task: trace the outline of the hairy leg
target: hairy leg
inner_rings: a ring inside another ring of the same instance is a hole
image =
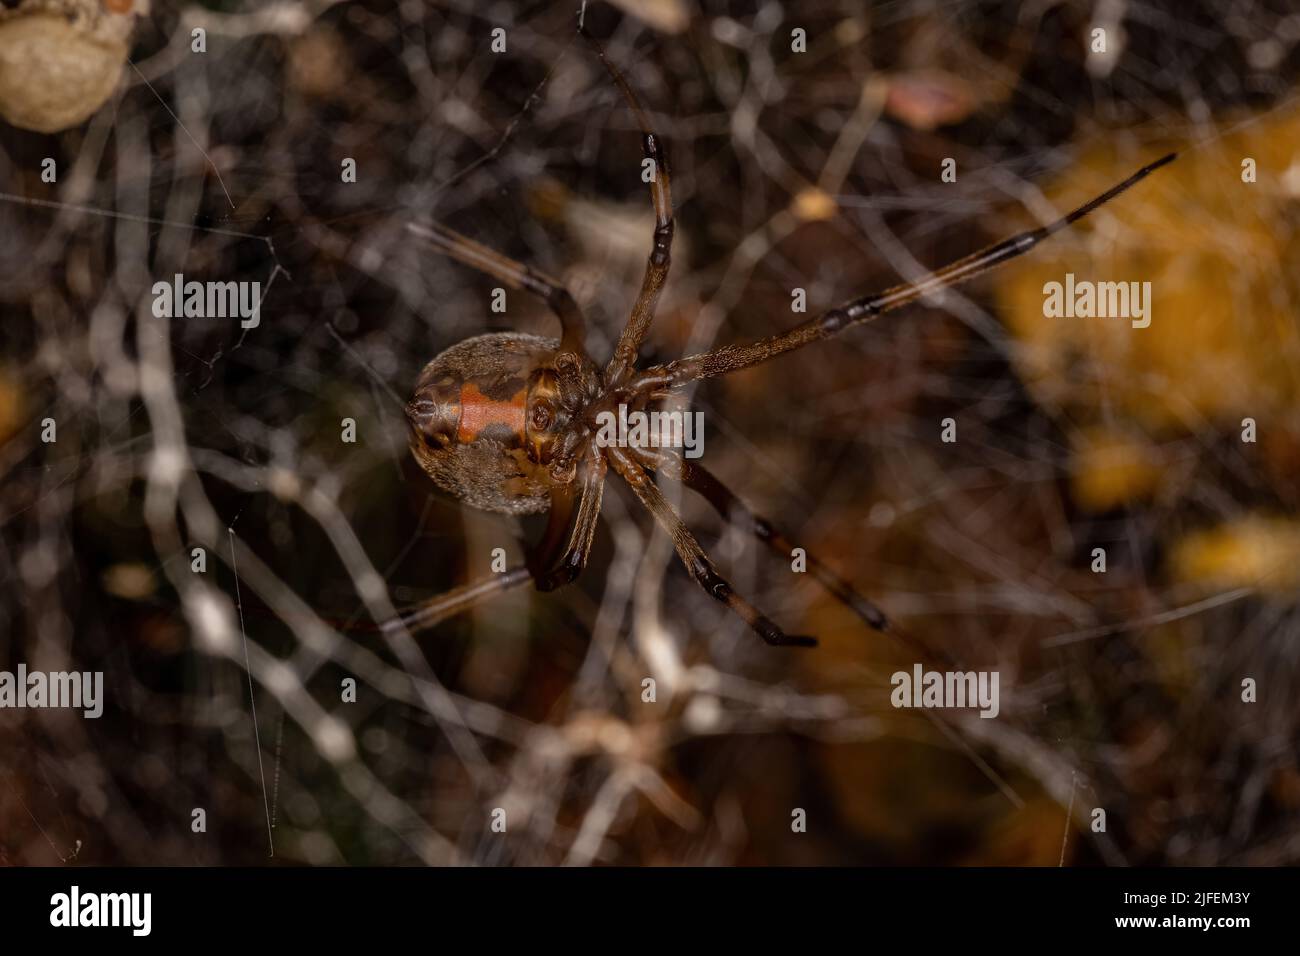
[[[896,285],[882,292],[854,299],[788,331],[749,344],[731,345],[646,369],[636,377],[636,386],[646,392],[683,385],[696,380],[723,375],[760,364],[786,353],[827,338],[942,289],[965,282],[992,268],[1024,254],[1052,235],[1065,229],[1176,158],[1176,154],[1168,154],[1053,223],[1004,240],[943,267],[917,281]]]
[[[705,498],[722,517],[738,520],[783,560],[789,560],[793,544],[766,519],[753,513],[733,492],[704,467],[674,452],[661,450],[653,451],[638,450],[638,457],[652,465],[661,474],[681,482]],[[820,584],[873,629],[883,632],[890,630],[888,618],[875,604],[855,591],[852,586],[812,554],[807,553],[808,568]]]
[[[513,260],[438,223],[408,223],[406,230],[428,242],[441,253],[501,281],[511,288],[522,289],[540,297],[559,318],[562,330],[560,352],[573,352],[585,358],[585,320],[577,304],[561,283],[528,265]]]
[[[719,573],[709,557],[664,497],[661,491],[641,466],[621,449],[611,446],[605,450],[615,470],[623,477],[646,508],[669,534],[681,560],[697,583],[711,596],[740,617],[768,643],[773,645],[810,647],[816,645],[816,639],[808,636],[787,635],[769,619],[733,591],[730,585]]]
[[[550,591],[572,582],[586,566],[601,509],[607,466],[604,457],[596,453],[588,456],[580,467],[577,478],[553,495],[547,530],[529,566],[538,591]]]
[[[641,104],[621,71],[611,62],[598,42],[583,30],[625,98],[642,132],[643,157],[651,164],[650,191],[655,217],[652,245],[641,287],[627,323],[622,331],[613,356],[605,371],[605,382],[610,385],[620,384],[634,369],[639,351],[653,321],[658,298],[669,272],[674,225],[669,169],[663,140],[650,126]]]
[[[532,579],[526,567],[513,567],[504,572],[453,588],[429,600],[400,612],[398,617],[384,622],[380,626],[381,631],[399,631],[403,627],[412,633],[430,628],[441,622],[466,611],[500,594],[528,583]]]

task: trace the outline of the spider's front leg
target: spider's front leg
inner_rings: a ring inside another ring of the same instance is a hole
[[[812,647],[818,643],[814,637],[786,634],[774,623],[736,593],[718,571],[693,535],[665,498],[659,488],[641,466],[620,448],[611,446],[605,449],[615,470],[624,478],[642,503],[671,537],[680,559],[696,581],[707,593],[740,617],[768,643],[774,645]]]
[[[787,331],[754,342],[728,345],[649,368],[635,374],[635,384],[646,393],[671,389],[697,380],[725,375],[758,365],[784,354],[824,340],[937,292],[966,282],[995,267],[1025,254],[1047,239],[1068,228],[1176,158],[1172,152],[1148,164],[1114,186],[1055,221],[997,242],[921,277],[841,304]]]
[[[671,251],[675,225],[672,203],[671,184],[665,145],[662,137],[652,129],[637,96],[622,73],[608,57],[600,44],[583,29],[583,34],[594,46],[600,59],[622,93],[641,130],[644,161],[649,164],[649,185],[655,220],[652,243],[641,287],[628,320],[621,333],[613,355],[605,371],[605,382],[611,386],[617,386],[633,373],[640,348],[652,324],[658,299],[668,275],[671,263]]]

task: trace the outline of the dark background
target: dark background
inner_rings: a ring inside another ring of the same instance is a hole
[[[656,3],[636,17],[597,3],[585,14],[669,143],[678,234],[673,270],[643,362],[790,327],[790,289],[806,288],[810,313],[962,255],[1088,197],[1169,148],[1182,159],[1027,264],[780,361],[699,389],[708,466],[751,504],[868,593],[925,646],[1002,677],[999,718],[891,709],[888,676],[916,659],[909,646],[877,634],[687,495],[683,513],[739,590],[789,630],[823,639],[812,652],[768,648],[694,586],[630,495],[612,481],[590,568],[576,585],[548,596],[521,591],[418,636],[419,672],[365,626],[387,602],[400,607],[486,573],[494,547],[518,558],[541,524],[472,512],[441,496],[409,457],[399,407],[425,361],[465,336],[506,328],[554,335],[555,321],[520,292],[501,316],[488,311],[493,281],[419,247],[401,227],[426,215],[564,279],[589,315],[591,352],[606,357],[635,295],[652,225],[635,123],[564,4],[290,3],[301,18],[260,19],[259,7],[158,5],[139,25],[119,91],[87,124],[50,136],[0,126],[0,583],[0,667],[103,670],[109,701],[98,722],[56,711],[0,711],[0,863],[255,863],[274,860],[308,864],[589,863],[1283,864],[1298,857],[1296,525],[1297,396],[1295,95],[1300,19],[1280,4],[1125,3],[1118,53],[1089,60],[1088,39],[1105,3]],[[1044,280],[1101,263],[1156,286],[1153,328],[1067,326],[1032,311]],[[271,282],[257,330],[214,319],[150,320],[148,286],[181,270],[189,278]],[[188,51],[194,22],[208,24],[208,53]],[[1240,182],[1242,155],[1259,157],[1255,188]],[[381,598],[360,597],[373,570],[387,587]],[[1243,417],[1259,422],[1259,443],[1240,442]],[[39,180],[45,156],[62,170],[57,186]],[[958,182],[939,182],[944,157],[958,160]],[[1258,681],[1258,703],[1241,702],[1241,679]],[[357,183],[339,181],[343,157],[357,160]],[[357,703],[339,701],[344,678],[358,679]],[[507,809],[508,834],[489,830],[495,807]],[[955,445],[938,440],[945,417],[959,423]],[[40,442],[43,418],[57,420],[58,443]],[[207,549],[207,572],[191,572],[191,548]],[[343,418],[357,421],[357,444],[339,441]],[[507,29],[507,53],[489,50],[495,26]],[[807,53],[790,52],[793,28],[807,30]],[[807,811],[807,833],[791,833],[792,809]],[[1091,832],[1092,808],[1107,810],[1106,833]],[[1106,574],[1090,571],[1095,547],[1107,550]],[[207,832],[190,831],[194,807],[206,809]]]

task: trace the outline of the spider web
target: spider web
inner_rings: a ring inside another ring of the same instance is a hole
[[[1053,402],[1022,373],[1021,349],[996,277],[696,392],[710,470],[934,649],[1003,677],[1000,718],[890,707],[890,674],[913,664],[909,646],[875,633],[754,539],[669,485],[665,488],[738,591],[789,631],[823,639],[807,654],[768,648],[692,583],[632,497],[611,487],[588,572],[556,594],[510,593],[424,634],[382,638],[364,625],[489,572],[498,547],[517,564],[540,524],[470,511],[440,496],[409,459],[399,404],[423,364],[448,345],[489,330],[555,334],[554,319],[520,292],[492,313],[492,281],[409,243],[402,226],[426,215],[563,279],[588,314],[592,355],[608,356],[636,292],[653,224],[632,117],[563,9],[537,4],[285,2],[224,12],[163,2],[140,30],[119,94],[84,127],[55,137],[0,132],[0,291],[6,319],[0,454],[0,642],[9,665],[104,671],[108,706],[98,722],[56,711],[1,713],[0,861],[27,863],[256,863],[271,857],[309,863],[1280,863],[1296,859],[1297,715],[1275,688],[1297,675],[1295,604],[1266,584],[1192,586],[1169,575],[1167,558],[1185,531],[1262,510],[1295,511],[1295,488],[1208,419],[1173,434],[1132,418],[1115,367],[1099,371],[1103,403]],[[602,3],[584,13],[668,140],[678,223],[673,268],[643,361],[660,361],[793,326],[792,289],[806,290],[809,313],[948,261],[1052,214],[1083,153],[1104,142],[1117,180],[1150,143],[1209,151],[1236,130],[1290,115],[1300,20],[1273,4],[1095,3],[1016,11],[1002,4],[889,2],[850,14],[835,3],[698,4],[660,1],[632,17]],[[1124,424],[1183,463],[1168,492],[1093,511],[1078,504],[1076,451],[1099,421]],[[261,324],[153,316],[149,287],[173,276],[261,283]],[[1099,23],[1124,38],[1112,61],[1087,56],[1086,36]],[[1275,687],[1250,710],[1239,699],[1241,676]],[[1280,279],[1264,292],[1292,308],[1294,288]],[[58,159],[58,184],[38,180],[43,157]],[[189,51],[194,26],[208,30],[208,53]],[[1094,546],[1108,552],[1104,576],[1088,569]],[[490,52],[492,28],[506,29],[507,52]],[[1239,188],[1236,156],[1217,190]],[[791,52],[793,28],[807,30],[807,53]],[[1108,810],[1107,832],[1092,832],[1094,807]],[[190,830],[192,809],[206,810],[207,833]],[[57,422],[58,442],[40,441],[44,418]],[[937,175],[950,156],[960,172],[953,184]]]

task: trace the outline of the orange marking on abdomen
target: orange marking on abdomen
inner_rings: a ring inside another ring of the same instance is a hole
[[[524,435],[526,395],[526,389],[521,389],[507,401],[494,400],[483,394],[474,382],[463,385],[460,394],[462,411],[457,436],[458,442],[467,443],[477,440],[483,429],[490,425],[498,424],[507,426],[512,434],[522,440]]]

